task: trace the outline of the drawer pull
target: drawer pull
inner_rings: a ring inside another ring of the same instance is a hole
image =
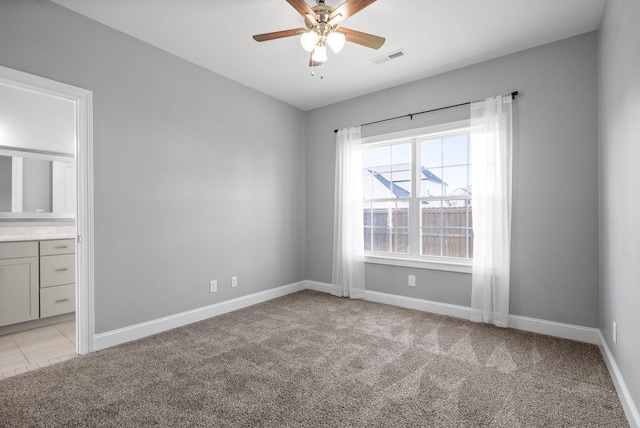
[[[57,249],[65,249],[69,247],[66,245],[59,245],[54,247]]]
[[[68,268],[58,268],[60,269],[56,269],[55,272],[62,272],[67,271],[70,269]]]
[[[62,303],[70,300],[68,299],[70,298],[63,298],[65,299],[61,299],[55,300],[55,303]]]

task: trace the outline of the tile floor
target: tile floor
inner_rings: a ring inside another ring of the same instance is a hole
[[[0,380],[69,359],[76,356],[75,320],[64,322],[21,332],[0,336]]]

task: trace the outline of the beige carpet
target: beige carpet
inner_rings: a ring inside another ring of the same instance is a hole
[[[628,427],[605,364],[596,346],[495,327],[368,302],[341,299],[310,291],[304,291],[222,316],[0,381],[0,427],[134,427],[153,426],[176,427],[196,426],[217,427]]]

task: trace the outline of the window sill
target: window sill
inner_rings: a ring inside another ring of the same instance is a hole
[[[415,268],[446,271],[472,274],[472,264],[471,260],[467,261],[458,261],[450,259],[442,260],[429,260],[406,257],[394,257],[375,255],[365,255],[365,263],[378,264],[396,266]]]

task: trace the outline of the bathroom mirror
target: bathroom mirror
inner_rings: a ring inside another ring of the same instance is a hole
[[[51,220],[55,219],[72,221],[75,217],[76,209],[76,180],[75,159],[73,155],[0,146],[0,220]]]

